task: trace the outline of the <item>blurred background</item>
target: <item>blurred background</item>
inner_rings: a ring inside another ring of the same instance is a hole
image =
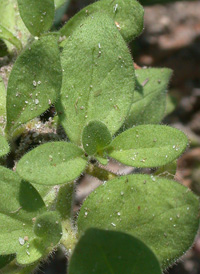
[[[178,160],[178,169],[176,175],[176,179],[192,189],[195,192],[200,196],[200,1],[149,0],[141,0],[145,10],[144,30],[142,35],[129,45],[135,63],[139,66],[167,67],[173,69],[174,73],[169,89],[168,96],[168,111],[170,114],[166,117],[164,122],[182,130],[187,134],[190,140],[190,147],[184,155]],[[192,249],[175,265],[166,271],[166,273],[173,274],[200,274],[200,237],[197,237],[196,241]],[[61,7],[57,13],[55,21],[55,27],[59,28],[76,13],[81,9],[87,5],[94,2],[90,0],[71,0]],[[41,266],[37,274],[45,273],[48,274],[66,274],[66,267],[67,261],[60,249],[56,254],[52,255],[48,262]],[[81,180],[78,186],[75,211],[86,195],[91,191],[90,187],[92,178],[86,177]],[[112,166],[122,172],[130,172],[128,167],[119,167]],[[94,188],[101,183],[97,181],[93,183]]]

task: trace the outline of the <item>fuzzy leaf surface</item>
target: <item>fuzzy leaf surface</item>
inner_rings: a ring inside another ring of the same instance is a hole
[[[0,255],[7,255],[17,253],[17,255],[23,251],[23,261],[31,259],[33,263],[37,259],[34,255],[30,258],[26,251],[29,251],[29,249],[24,250],[24,246],[31,242],[35,237],[33,230],[33,224],[32,219],[40,214],[45,211],[45,206],[43,201],[40,196],[37,192],[30,184],[26,182],[22,182],[19,176],[15,173],[3,167],[0,167],[0,187],[2,195],[0,201],[0,228],[1,232],[0,237]],[[29,240],[27,241],[24,240],[25,236]],[[33,250],[37,253],[37,247]]]
[[[82,274],[95,273],[102,274],[109,273],[122,274],[120,273],[128,274],[132,273],[137,274],[161,274],[161,269],[158,261],[156,257],[153,253],[143,242],[136,238],[132,236],[125,233],[114,231],[108,231],[97,229],[88,229],[83,236],[82,236],[77,244],[70,260],[69,269],[69,274]]]
[[[57,37],[53,35],[42,36],[39,40],[34,41],[29,48],[25,49],[16,61],[11,72],[8,83],[7,96],[7,131],[13,130],[22,124],[38,116],[48,109],[50,105],[56,101],[60,91],[62,79],[62,74],[59,51],[57,43]]]
[[[87,229],[92,227],[101,229],[122,231],[133,235],[141,240],[153,250],[161,263],[164,269],[171,264],[178,258],[192,245],[199,226],[199,220],[198,216],[199,202],[198,197],[194,195],[190,190],[174,181],[162,178],[155,177],[139,174],[141,175],[132,175],[119,177],[104,184],[99,187],[92,193],[88,197],[84,202],[81,208],[78,219],[78,225],[79,235]]]
[[[5,137],[0,135],[0,157],[4,156],[4,155],[8,154],[8,153],[10,150],[10,148],[8,143]]]
[[[80,145],[83,128],[92,120],[98,120],[104,123],[112,135],[119,129],[128,113],[133,98],[134,86],[134,71],[130,54],[128,49],[123,39],[114,25],[113,21],[106,15],[102,13],[95,13],[86,20],[80,29],[77,29],[67,41],[61,56],[61,61],[63,69],[63,78],[60,101],[57,107],[61,122],[71,141]]]
[[[59,216],[57,212],[45,212],[37,217],[34,223],[33,229],[35,237],[32,241],[31,239],[30,242],[25,244],[17,254],[17,262],[22,265],[25,265],[30,264],[35,261],[41,257],[48,254],[49,253],[45,251],[49,247],[55,247],[58,243],[62,235],[62,229]],[[25,258],[25,255],[27,252],[28,249],[28,257]],[[33,260],[34,257],[34,261]]]
[[[134,0],[118,0],[117,2],[112,0],[102,0],[94,3],[90,5],[83,9],[72,18],[66,24],[60,31],[61,35],[68,37],[72,35],[76,28],[80,26],[88,16],[93,16],[94,13],[99,12],[108,15],[114,22],[126,42],[129,42],[139,35],[143,29],[143,16],[144,12],[143,8],[138,1]]]
[[[112,139],[111,135],[106,126],[106,125],[99,121],[92,121],[88,123],[83,130],[82,141],[84,149],[89,155],[92,155],[103,149],[110,144],[110,143]]]
[[[136,70],[136,86],[133,103],[130,110],[129,114],[124,123],[123,127],[130,128],[135,125],[146,124],[155,124],[160,123],[163,118],[165,112],[166,106],[166,92],[167,88],[172,72],[170,69],[160,69],[151,68],[147,69],[140,69]]]
[[[78,177],[84,170],[87,164],[87,160],[82,149],[78,147],[73,144],[65,142],[51,142],[41,145],[29,152],[20,159],[17,166],[17,171],[20,176],[24,179],[32,183],[46,185],[53,185],[64,184],[68,182],[72,181]]]
[[[179,157],[185,150],[188,144],[188,140],[185,134],[181,131],[171,127],[158,125],[141,125],[136,127],[129,129],[117,136],[112,142],[108,151],[109,156],[124,164],[135,167],[156,167],[165,165],[173,161]]]
[[[53,22],[55,9],[54,4],[54,0],[17,0],[19,9],[20,15],[24,23],[32,35],[36,36],[40,36],[43,33],[47,31],[51,28]]]
[[[22,48],[22,45],[19,39],[13,35],[13,34],[0,24],[0,39],[6,40],[12,44],[19,50]]]

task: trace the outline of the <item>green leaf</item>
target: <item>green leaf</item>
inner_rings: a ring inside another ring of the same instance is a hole
[[[6,40],[12,44],[19,50],[23,49],[22,48],[22,45],[19,39],[13,35],[13,34],[0,24],[0,38]]]
[[[3,132],[2,128],[4,127],[6,118],[6,92],[3,80],[0,76],[0,131]]]
[[[7,265],[3,268],[1,269],[2,273],[11,274],[28,274],[32,273],[33,270],[37,268],[38,264],[38,261],[36,264],[32,264],[29,266],[23,267],[16,264],[16,260],[14,260],[14,261]]]
[[[169,179],[174,179],[176,173],[177,167],[177,162],[176,160],[164,166],[159,167],[156,171],[155,173],[154,171],[154,175],[162,177],[165,177]]]
[[[8,49],[5,43],[1,38],[0,40],[0,57],[3,57],[9,54],[8,51]]]
[[[141,125],[130,129],[129,129],[117,136],[112,142],[108,151],[108,155],[113,158],[122,163],[130,166],[139,167],[157,167],[165,165],[173,161],[179,157],[183,153],[187,146],[188,140],[185,134],[181,131],[171,127],[158,125]]]
[[[130,235],[121,232],[113,231],[107,231],[96,229],[88,229],[85,233],[81,238],[77,244],[70,260],[69,269],[69,274],[83,274],[94,273],[103,274],[108,273],[123,274],[121,273],[128,274],[132,273],[137,274],[161,274],[161,271],[159,263],[157,259],[153,253],[143,242],[136,238]]]
[[[62,235],[62,228],[61,226],[59,214],[56,212],[48,212],[39,216],[36,220],[34,226],[34,232],[37,236],[42,238],[43,244],[45,243],[43,242],[47,243],[47,246],[55,246],[59,241]]]
[[[54,0],[17,0],[18,2],[19,9],[20,15],[26,26],[32,35],[36,36],[40,36],[43,33],[48,31],[51,27],[53,22],[55,9],[54,4]]]
[[[82,139],[83,146],[85,151],[90,155],[92,155],[102,150],[107,146],[109,145],[112,140],[111,134],[110,133],[106,126],[106,125],[99,121],[92,121],[88,123],[83,130]]]
[[[10,0],[8,1],[0,1],[0,24],[21,41],[23,45],[27,44],[28,39],[30,35],[29,31],[28,31],[23,22],[19,14],[18,6],[17,4],[17,0]],[[13,45],[5,40],[7,46],[10,51],[14,48]]]
[[[0,116],[6,116],[6,92],[3,80],[0,76]]]
[[[103,14],[107,14],[114,22],[126,42],[129,42],[139,35],[143,29],[143,16],[144,12],[143,8],[138,1],[134,0],[125,0],[127,1],[121,0],[116,1],[110,0],[102,0],[94,3],[90,5],[83,9],[78,13],[70,20],[66,24],[60,31],[61,35],[67,37],[71,36],[76,29],[83,23],[88,16],[93,16],[95,12],[99,12]]]
[[[57,196],[56,209],[59,213],[63,221],[67,219],[69,220],[72,218],[73,210],[74,189],[74,183],[72,182],[71,184],[67,184],[63,186],[60,187],[59,191]]]
[[[14,255],[3,255],[5,256],[0,256],[0,269],[2,269],[4,267],[12,261],[15,257]],[[1,273],[1,270],[0,271]]]
[[[46,185],[53,185],[64,184],[68,182],[72,181],[78,177],[84,170],[87,164],[87,160],[82,149],[70,143],[64,142],[51,142],[41,145],[29,152],[20,159],[17,166],[17,171],[20,176],[25,180],[29,181],[32,183]]]
[[[59,51],[57,43],[57,37],[53,35],[42,36],[39,40],[37,40],[19,56],[14,65],[9,78],[7,93],[7,131],[11,131],[13,130],[22,124],[32,119],[41,114],[48,109],[50,105],[56,101],[60,91],[62,76]]]
[[[34,233],[36,237],[28,243],[24,244],[20,250],[17,254],[17,262],[22,265],[25,265],[30,264],[37,260],[41,258],[42,256],[47,255],[50,250],[46,251],[47,248],[50,247],[52,248],[56,246],[59,242],[62,236],[62,229],[58,213],[56,212],[46,212],[41,215],[37,218],[36,218],[33,229]],[[28,256],[25,256],[26,253]],[[28,250],[28,254],[27,253]]]
[[[0,135],[0,157],[1,157],[9,153],[10,149],[9,145],[5,137]]]
[[[71,0],[54,0],[55,4],[55,8],[56,10],[65,5],[66,3],[68,6]]]
[[[78,225],[79,235],[87,229],[91,227],[103,229],[123,231],[139,238],[153,250],[161,263],[163,268],[167,267],[183,254],[192,244],[199,227],[199,220],[198,216],[199,204],[198,197],[193,194],[189,189],[174,181],[147,175],[132,175],[119,177],[104,184],[99,187],[92,193],[88,197],[84,202],[81,208],[78,219]]]
[[[157,69],[151,68],[149,69],[140,69],[136,70],[136,86],[133,103],[130,110],[129,114],[126,119],[123,127],[128,128],[132,127],[133,125],[148,124],[155,124],[160,123],[163,118],[165,112],[166,106],[166,92],[167,88],[172,72],[170,69]]]
[[[176,108],[178,103],[177,104],[177,99],[171,95],[168,94],[166,104],[166,109],[164,117],[165,116],[166,116],[172,113]]]
[[[96,160],[101,164],[103,165],[107,165],[109,161],[109,159],[108,158],[104,158],[100,156],[95,156]]]
[[[45,211],[45,206],[40,196],[37,192],[29,183],[21,181],[17,174],[3,167],[0,167],[0,189],[2,194],[0,201],[0,232],[1,230],[0,239],[0,254],[5,255],[17,253],[17,257],[21,251],[24,247],[22,246],[26,245],[26,249],[24,253],[24,261],[28,258],[33,262],[38,258],[33,257],[29,258],[28,251],[29,253],[29,248],[27,246],[35,237],[33,230],[33,224],[32,219],[36,217],[40,214]],[[30,246],[31,249],[31,243]]]
[[[128,49],[124,41],[114,25],[112,20],[107,16],[102,13],[95,13],[87,19],[80,29],[77,29],[66,43],[61,56],[61,61],[63,69],[63,78],[60,101],[57,107],[61,122],[71,141],[80,145],[83,128],[92,120],[97,120],[103,122],[107,127],[112,135],[119,129],[128,113],[132,101],[134,88],[134,71],[131,57]]]

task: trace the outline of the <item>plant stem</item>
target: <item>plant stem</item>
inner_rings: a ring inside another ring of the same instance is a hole
[[[66,220],[62,222],[63,234],[62,238],[60,243],[65,247],[67,251],[69,256],[70,256],[77,242],[77,234],[73,225],[71,222],[71,220]]]

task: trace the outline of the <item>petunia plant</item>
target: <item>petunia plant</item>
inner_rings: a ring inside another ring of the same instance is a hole
[[[143,7],[135,0],[102,0],[88,6],[79,12],[57,31],[53,26],[56,11],[66,1],[58,0],[11,0],[0,2],[0,51],[2,55],[7,52],[10,68],[0,81],[0,233],[0,267],[3,273],[31,273],[57,249],[62,246],[69,261],[67,273],[72,274],[109,273],[160,274],[186,252],[193,244],[199,225],[198,215],[199,203],[198,198],[190,190],[173,179],[176,168],[176,160],[188,147],[188,139],[184,133],[174,128],[160,124],[166,113],[166,92],[172,73],[168,68],[142,68],[134,69],[134,64],[127,44],[137,37],[143,30]],[[54,106],[53,129],[57,137],[62,126],[64,137],[50,140],[37,146],[31,142],[23,153],[17,154],[20,137],[38,130],[38,121],[45,112]],[[77,217],[73,213],[76,183],[86,174],[99,178],[103,183],[84,200]],[[110,160],[132,167],[132,174],[120,176],[109,170]],[[170,178],[165,177],[165,172],[173,166],[174,172]]]

